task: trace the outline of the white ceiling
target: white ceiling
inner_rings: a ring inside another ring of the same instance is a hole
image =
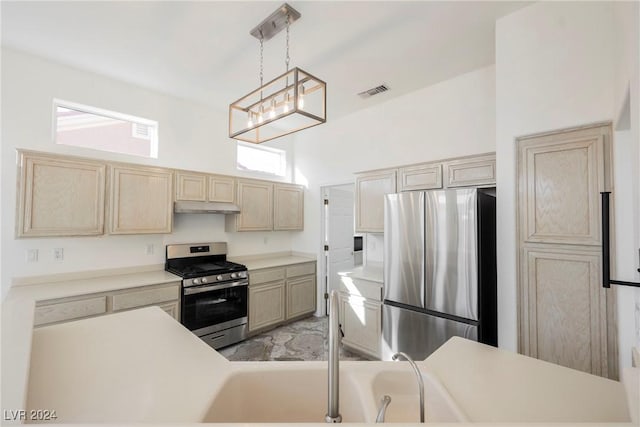
[[[102,2],[68,1],[56,2],[1,1],[2,45],[48,58],[64,64],[95,72],[162,92],[208,104],[217,109],[226,110],[229,104],[259,86],[258,72],[259,44],[248,32],[283,3],[264,1],[253,2],[119,1]],[[494,20],[530,4],[526,2],[481,1],[461,2],[401,1],[359,2],[289,1],[303,16],[291,26],[291,65],[300,67],[327,82],[328,120],[374,104],[494,63]],[[284,31],[265,43],[265,82],[284,72],[285,39]],[[365,100],[356,93],[386,83],[392,90]]]

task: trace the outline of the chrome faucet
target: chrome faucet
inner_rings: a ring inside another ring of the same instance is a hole
[[[328,339],[328,411],[325,417],[325,422],[330,423],[342,423],[342,418],[339,412],[339,354],[342,332],[339,321],[339,304],[337,291],[332,290],[329,299],[329,316]]]
[[[417,379],[419,387],[420,411],[420,422],[423,423],[425,422],[424,392],[424,385],[422,376],[420,371],[418,367],[415,363],[410,356],[403,352],[399,352],[392,355],[392,360],[397,361],[401,357],[405,359],[410,364],[413,369]]]
[[[387,395],[384,395],[381,399],[380,406],[375,422],[378,423],[384,423],[385,419],[385,416],[387,408],[391,401],[391,397]]]

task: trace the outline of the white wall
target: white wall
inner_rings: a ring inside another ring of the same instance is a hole
[[[2,49],[2,181],[1,186],[2,228],[2,294],[4,298],[13,277],[164,263],[164,245],[168,243],[216,240],[228,241],[230,255],[240,255],[291,250],[291,232],[244,233],[224,233],[224,216],[218,215],[175,215],[174,233],[165,235],[113,236],[73,238],[15,239],[16,174],[15,149],[20,148],[106,159],[227,174],[251,176],[236,170],[236,144],[227,137],[227,115],[202,105],[154,92],[97,75],[56,64],[40,58],[7,49]],[[159,121],[159,159],[147,159],[54,144],[52,138],[52,98],[58,98]],[[289,160],[293,161],[292,138],[286,138],[273,145],[288,150]],[[39,249],[38,263],[26,263],[26,249]],[[64,262],[53,262],[53,248],[64,248]],[[154,254],[146,255],[147,244],[154,244]]]
[[[619,108],[616,104],[615,71],[617,62],[631,64],[634,57],[620,61],[621,54],[614,49],[619,23],[614,21],[614,2],[544,2],[537,3],[498,20],[496,26],[496,99],[498,254],[499,340],[501,347],[517,350],[516,275],[516,205],[515,138],[527,134],[614,119]],[[621,312],[618,317],[623,323],[619,325],[620,332],[628,330],[628,312]],[[629,337],[619,335],[621,348],[629,348]],[[629,366],[629,357],[621,353],[621,366]],[[630,75],[631,71],[628,64],[618,74]],[[630,145],[638,143],[637,133]],[[620,37],[630,43],[628,34]],[[637,114],[637,90],[634,100]],[[618,202],[624,195],[618,194]]]

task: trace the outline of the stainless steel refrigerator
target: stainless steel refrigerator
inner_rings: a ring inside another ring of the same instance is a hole
[[[384,291],[382,359],[388,361],[395,352],[402,351],[421,361],[454,335],[497,346],[496,244],[495,209],[495,189],[477,189],[473,188],[409,192],[385,195],[384,219]]]

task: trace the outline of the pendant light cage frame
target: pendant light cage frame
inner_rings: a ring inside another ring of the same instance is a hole
[[[289,25],[301,17],[300,13],[285,3],[249,33],[261,42],[260,71],[260,82],[261,86],[229,105],[229,137],[241,141],[258,144],[315,126],[326,122],[326,82],[297,67],[289,69]],[[284,28],[287,28],[286,72],[263,85],[262,79],[262,44]]]

